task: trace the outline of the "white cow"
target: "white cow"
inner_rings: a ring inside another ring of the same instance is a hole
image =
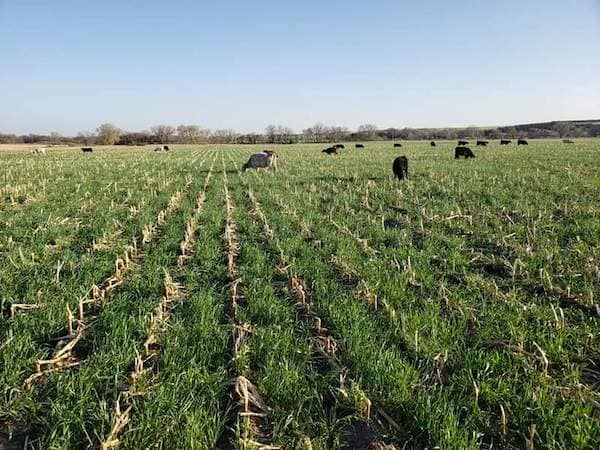
[[[272,167],[277,171],[277,165],[276,161],[279,156],[273,151],[266,150],[261,152],[257,153],[251,155],[248,161],[242,166],[242,171],[245,171],[249,168],[268,168]]]
[[[33,149],[31,151],[32,154],[45,155],[46,153],[46,149],[47,148],[41,147]]]

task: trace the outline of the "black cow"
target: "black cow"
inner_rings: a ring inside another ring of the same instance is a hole
[[[81,151],[85,153],[92,152],[93,152],[93,148],[91,147],[83,147],[82,146]]]
[[[364,149],[365,148],[363,144],[357,144],[356,143],[355,148],[359,149],[360,148]]]
[[[433,141],[431,141],[430,144],[431,147],[436,147],[436,143]]]
[[[402,147],[402,144],[400,143],[394,143],[394,148]]]
[[[401,180],[408,179],[408,161],[406,156],[398,156],[393,162],[393,167],[392,167],[394,175],[397,179]]]
[[[509,145],[511,142],[511,140],[503,139],[501,139],[500,144],[501,145]]]
[[[170,149],[168,145],[164,145],[163,148],[164,151],[169,151]]]
[[[460,140],[458,142],[458,146],[464,146],[470,143],[468,141]]]
[[[470,148],[462,146],[459,146],[455,148],[455,159],[457,159],[461,157],[463,157],[466,159],[471,158],[475,158],[475,156]]]
[[[517,145],[528,145],[528,141],[524,139],[518,139]]]
[[[570,139],[563,139],[562,142],[566,144],[575,144],[573,143],[575,142]]]
[[[326,153],[329,155],[337,155],[337,149],[334,145],[334,147],[329,147],[321,151],[324,153]]]
[[[479,146],[487,146],[488,142],[489,141],[481,140],[477,140],[476,145]]]
[[[335,148],[339,149],[343,149],[345,148],[343,144],[337,144],[336,143]]]

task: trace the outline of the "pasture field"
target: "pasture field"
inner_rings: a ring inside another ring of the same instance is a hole
[[[557,141],[530,141],[529,147],[473,147],[475,160],[453,160],[454,143],[407,142],[395,149],[390,142],[368,143],[362,152],[349,143],[338,157],[320,153],[324,145],[268,146],[280,154],[278,172],[238,170],[257,146],[172,146],[173,151],[156,153],[147,148],[99,148],[85,155],[76,148],[49,149],[46,155],[34,155],[16,148],[0,151],[0,448],[54,449],[111,448],[210,449],[216,448],[355,449],[600,449],[600,141],[588,140],[567,146]],[[402,153],[409,158],[409,181],[400,182],[391,177],[391,160]]]

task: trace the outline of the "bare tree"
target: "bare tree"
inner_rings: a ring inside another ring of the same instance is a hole
[[[273,143],[286,144],[291,143],[293,139],[293,131],[291,128],[279,125],[275,129],[275,134],[274,138]]]
[[[303,138],[305,142],[311,142],[315,143],[320,142],[324,142],[329,127],[327,127],[323,124],[317,121],[313,126],[302,131]]]
[[[275,125],[268,125],[265,129],[265,138],[267,143],[271,143],[271,144],[276,142],[278,132],[277,129],[278,127]]]
[[[177,135],[179,142],[184,143],[188,143],[195,144],[207,139],[208,132],[197,125],[179,125],[177,128]]]
[[[57,132],[51,132],[50,135],[50,140],[52,144],[59,144],[63,138],[61,134]]]
[[[346,127],[336,126],[332,126],[327,128],[327,132],[328,140],[332,142],[345,140],[343,139],[348,135],[348,131]]]
[[[158,125],[151,128],[151,131],[156,138],[158,142],[163,143],[169,143],[170,138],[174,135],[176,130],[173,126],[167,125]]]
[[[94,138],[95,138],[94,133],[87,131],[82,131],[77,134],[77,140],[81,142],[81,143],[85,145],[89,145],[93,142]]]
[[[259,134],[255,133],[249,133],[247,134],[239,135],[236,140],[236,143],[245,144],[257,144],[259,140],[260,136]]]
[[[365,140],[375,140],[377,136],[377,132],[378,128],[376,125],[372,124],[365,124],[359,126],[357,132],[358,130],[358,135],[360,139]]]
[[[214,143],[222,144],[229,143],[235,143],[237,137],[237,133],[230,129],[221,129],[219,130],[214,130],[210,137],[210,141]]]
[[[323,142],[325,135],[326,129],[327,127],[323,124],[319,122],[316,122],[312,127],[312,131],[314,136],[315,142]]]
[[[120,129],[109,123],[101,124],[97,129],[97,141],[99,145],[114,145],[118,140],[121,134],[122,133]]]

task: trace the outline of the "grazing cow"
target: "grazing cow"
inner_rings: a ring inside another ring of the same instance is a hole
[[[455,159],[457,159],[461,157],[463,157],[466,159],[471,158],[475,158],[475,156],[470,148],[462,146],[459,146],[455,148]]]
[[[276,172],[277,166],[276,161],[279,156],[273,151],[268,150],[264,150],[264,151],[257,153],[252,154],[249,159],[242,167],[242,171],[245,171],[250,168],[269,168],[273,167]]]
[[[464,140],[459,140],[458,142],[458,146],[464,146],[469,144],[469,142]]]
[[[82,146],[81,151],[85,153],[89,153],[93,152],[93,148],[91,147],[83,147]]]
[[[338,154],[337,150],[338,150],[334,145],[333,147],[329,147],[321,151],[324,153],[326,153],[329,155],[336,155]]]
[[[343,144],[337,144],[336,143],[335,148],[339,149],[343,149],[345,148]]]
[[[360,148],[364,149],[366,147],[362,144],[357,144],[356,143],[355,148],[359,149]]]
[[[436,143],[435,141],[431,141],[430,144],[431,147],[436,147]]]
[[[169,151],[170,149],[168,145],[164,145],[163,148],[164,151]]]
[[[44,155],[46,154],[46,150],[44,147],[41,147],[33,149],[31,151],[32,154],[41,155],[43,154]]]
[[[488,142],[489,141],[481,140],[477,140],[476,145],[479,146],[487,146]]]
[[[393,161],[393,165],[392,167],[394,176],[400,180],[408,179],[408,161],[406,156],[399,156]]]
[[[562,142],[566,144],[575,144],[573,143],[575,142],[570,139],[563,139]]]
[[[162,147],[157,147],[153,150],[156,152],[161,152],[163,150]]]
[[[509,145],[511,142],[511,140],[503,139],[501,139],[500,144],[501,145]]]
[[[394,148],[402,147],[402,144],[400,143],[394,143]]]
[[[524,139],[518,139],[517,145],[528,145],[528,141]]]

